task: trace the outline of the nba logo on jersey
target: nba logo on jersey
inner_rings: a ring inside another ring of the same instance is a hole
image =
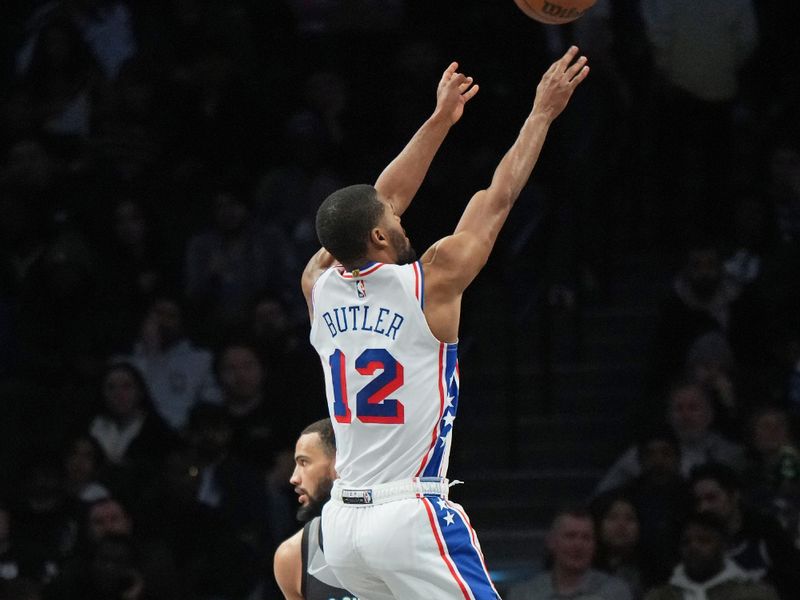
[[[366,298],[366,288],[364,280],[356,280],[356,289],[358,298],[362,299]]]

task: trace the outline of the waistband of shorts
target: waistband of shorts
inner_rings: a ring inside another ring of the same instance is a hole
[[[434,495],[447,499],[449,489],[449,481],[444,478],[418,478],[411,480],[405,480],[360,487],[350,486],[335,479],[331,493],[331,500],[349,506],[371,506],[401,500],[418,498],[428,495]]]

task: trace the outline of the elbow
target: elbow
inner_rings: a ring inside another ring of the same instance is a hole
[[[521,192],[520,188],[510,183],[494,185],[488,190],[491,198],[494,209],[497,213],[509,212],[518,198]]]

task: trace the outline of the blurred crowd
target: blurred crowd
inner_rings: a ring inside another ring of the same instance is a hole
[[[270,564],[275,546],[298,527],[290,478],[293,442],[303,426],[326,415],[321,370],[307,339],[307,313],[299,288],[300,269],[317,247],[313,219],[318,202],[342,184],[372,181],[433,109],[438,77],[454,58],[482,89],[435,163],[406,225],[418,250],[450,231],[470,194],[484,185],[529,108],[540,72],[575,41],[590,58],[593,73],[560,120],[494,258],[498,265],[534,264],[535,275],[511,291],[543,295],[553,306],[576,311],[583,298],[603,299],[610,253],[646,249],[686,257],[660,315],[641,421],[643,433],[598,486],[588,563],[626,578],[636,596],[669,580],[687,547],[688,525],[713,530],[727,558],[789,598],[798,585],[800,467],[795,430],[800,410],[800,102],[790,2],[780,1],[602,0],[573,26],[544,27],[524,17],[511,2],[384,0],[9,0],[3,4],[0,81],[0,595],[10,599],[277,599]],[[591,522],[591,514],[572,511],[553,525]],[[718,519],[696,523],[697,509]]]

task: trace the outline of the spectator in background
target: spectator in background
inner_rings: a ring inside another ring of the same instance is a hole
[[[92,112],[96,97],[104,83],[102,75],[91,51],[73,22],[65,18],[56,18],[47,22],[41,29],[33,46],[30,61],[20,75],[28,109],[39,130],[55,136],[82,138],[87,138],[91,130]]]
[[[272,375],[269,379],[271,394],[276,397],[292,396],[302,400],[288,410],[286,406],[273,408],[279,413],[276,418],[287,420],[291,426],[296,425],[299,430],[303,423],[325,417],[326,411],[324,404],[313,400],[324,386],[323,374],[318,356],[307,342],[307,311],[305,306],[291,304],[270,294],[263,294],[256,301],[252,309],[248,333],[261,356],[268,371]],[[302,380],[286,378],[280,375],[292,371],[304,373]],[[288,440],[288,449],[292,440]]]
[[[763,406],[754,411],[749,420],[749,438],[750,462],[743,478],[745,482],[748,499],[752,505],[764,507],[772,505],[783,492],[790,480],[800,477],[800,458],[797,440],[793,434],[790,416],[786,409],[776,406]]]
[[[108,535],[131,535],[133,531],[133,522],[129,513],[120,502],[112,498],[104,498],[96,501],[87,508],[86,529],[86,536],[89,543],[95,544]]]
[[[118,351],[127,342],[135,337],[142,318],[141,311],[175,276],[176,270],[169,260],[169,252],[152,216],[146,209],[144,199],[139,193],[120,194],[120,198],[115,202],[111,216],[111,223],[104,222],[105,227],[111,231],[103,232],[103,238],[109,241],[108,252],[104,254],[101,279],[105,295],[115,308]]]
[[[271,511],[272,507],[263,475],[236,457],[231,451],[234,430],[230,416],[224,407],[216,405],[200,404],[192,410],[186,436],[198,478],[197,501],[217,512],[244,547],[246,558],[242,568],[244,580],[238,582],[241,586],[249,588],[250,593],[264,581],[259,569],[274,551],[278,541],[291,531],[284,515],[277,515]]]
[[[595,530],[591,515],[587,511],[580,509],[565,509],[558,512],[553,521],[547,537],[547,546],[552,562],[550,568],[530,581],[519,584],[511,589],[508,595],[508,600],[547,600],[553,598],[569,598],[575,600],[631,600],[631,593],[624,581],[620,579],[593,569],[592,564],[596,546]]]
[[[696,514],[689,517],[684,524],[681,542],[681,562],[675,569],[668,584],[653,589],[645,596],[645,600],[693,600],[699,598],[710,600],[778,600],[778,597],[772,589],[759,583],[754,582],[732,561],[725,556],[726,540],[725,527],[712,515]]]
[[[175,443],[174,435],[154,409],[146,384],[139,371],[130,363],[116,362],[109,365],[100,380],[100,407],[89,422],[88,431],[102,449],[109,468],[107,474],[110,487],[127,498],[133,498],[138,493],[138,489],[153,477],[171,446]]]
[[[712,463],[700,466],[693,470],[690,481],[696,510],[713,515],[724,525],[727,538],[726,555],[752,579],[769,582],[785,598],[793,598],[800,586],[800,550],[794,547],[790,538],[773,518],[758,513],[744,505],[743,490],[739,476],[726,466]]]
[[[719,461],[740,470],[745,467],[745,453],[744,448],[728,440],[714,430],[715,412],[711,400],[703,387],[692,380],[680,380],[672,386],[667,398],[667,422],[679,444],[678,455],[681,475],[688,476],[694,466],[710,461]],[[608,470],[597,486],[596,494],[624,485],[642,472],[641,458],[635,445],[622,454]]]
[[[146,383],[156,411],[174,431],[179,432],[186,426],[190,409],[200,402],[220,403],[220,394],[213,372],[213,356],[211,352],[195,346],[184,331],[184,313],[178,298],[165,294],[159,294],[151,301],[142,322],[139,337],[129,358],[130,362],[139,369]]]
[[[110,496],[110,492],[100,480],[100,474],[104,471],[105,463],[105,453],[97,440],[91,434],[80,434],[69,439],[62,455],[66,489],[71,498],[79,502],[88,504]]]
[[[221,347],[216,356],[215,369],[222,393],[223,404],[226,409],[233,429],[232,452],[240,459],[264,472],[273,466],[277,450],[284,445],[277,440],[286,437],[284,430],[289,427],[279,416],[280,412],[266,399],[265,379],[266,375],[264,365],[255,348],[245,341],[231,341]]]
[[[93,547],[88,558],[80,563],[75,572],[55,580],[43,590],[43,600],[169,600],[169,596],[158,595],[150,589],[141,572],[141,557],[137,551],[131,537],[121,534],[107,534]]]
[[[676,560],[681,523],[685,516],[689,512],[690,498],[687,482],[680,472],[680,443],[670,427],[660,427],[644,433],[637,443],[637,453],[641,474],[620,489],[634,503],[639,519],[639,544],[645,584],[659,583],[665,580]]]
[[[64,488],[62,475],[57,459],[48,455],[35,457],[21,464],[21,477],[10,504],[14,546],[25,559],[27,573],[38,582],[46,583],[58,574],[64,561],[76,549],[79,514],[75,503],[71,501]]]
[[[97,105],[88,155],[94,178],[108,186],[113,183],[142,186],[152,186],[154,177],[158,182],[165,165],[169,165],[175,136],[174,119],[165,100],[165,87],[159,66],[144,59],[131,59],[123,64],[117,79],[109,83],[107,92]]]
[[[43,565],[38,561],[42,557],[35,554],[21,550],[19,545],[15,540],[15,535],[12,525],[12,513],[8,504],[0,499],[0,598],[7,600],[13,600],[17,598],[24,600],[39,598],[33,594],[40,589],[40,579],[46,574],[42,569]],[[22,591],[27,591],[31,596],[25,595]]]
[[[88,430],[90,434],[98,443],[111,467],[136,472],[141,469],[152,472],[160,463],[173,441],[172,433],[155,411],[145,382],[140,372],[131,363],[115,362],[109,365],[100,380],[100,408],[91,420]]]
[[[219,510],[198,501],[198,491],[201,483],[200,470],[193,449],[183,447],[174,450],[168,455],[156,481],[142,491],[144,505],[137,529],[145,539],[161,539],[172,551],[180,584],[176,598],[183,600],[245,599],[252,590],[258,568],[254,561],[251,540],[241,537]]]
[[[671,291],[661,305],[652,349],[651,374],[653,390],[681,374],[689,348],[700,335],[717,330],[727,338],[743,378],[749,375],[743,368],[757,369],[765,360],[765,342],[766,326],[760,306],[751,293],[744,293],[739,285],[725,276],[720,248],[706,237],[690,242],[683,268],[674,278]]]
[[[79,536],[80,541],[75,553],[65,564],[58,580],[51,587],[51,591],[55,589],[64,590],[80,586],[86,578],[86,572],[92,556],[96,553],[99,546],[109,537],[125,537],[139,558],[138,568],[146,588],[159,597],[174,598],[177,592],[177,583],[174,562],[171,550],[165,546],[162,540],[153,538],[147,539],[139,534],[132,515],[124,505],[114,498],[107,497],[99,500],[86,507]]]
[[[646,588],[644,561],[640,546],[640,523],[637,509],[632,499],[623,490],[616,490],[597,497],[591,503],[590,510],[593,516],[597,538],[597,550],[594,562],[594,568],[618,577],[627,583],[633,600],[640,600]]]
[[[186,250],[186,296],[205,318],[211,331],[218,331],[241,325],[246,319],[247,310],[258,294],[268,290],[278,296],[286,295],[289,288],[290,275],[296,266],[291,249],[280,229],[271,225],[260,226],[250,218],[250,210],[243,196],[244,191],[229,185],[217,190],[213,198],[213,223],[206,231],[196,234],[189,240]]]
[[[728,437],[734,439],[743,439],[741,428],[743,416],[747,407],[742,405],[739,382],[735,380],[736,368],[732,350],[725,336],[717,331],[712,331],[698,337],[687,351],[685,371],[689,378],[701,385],[712,401],[715,415],[714,424],[715,428]]]

